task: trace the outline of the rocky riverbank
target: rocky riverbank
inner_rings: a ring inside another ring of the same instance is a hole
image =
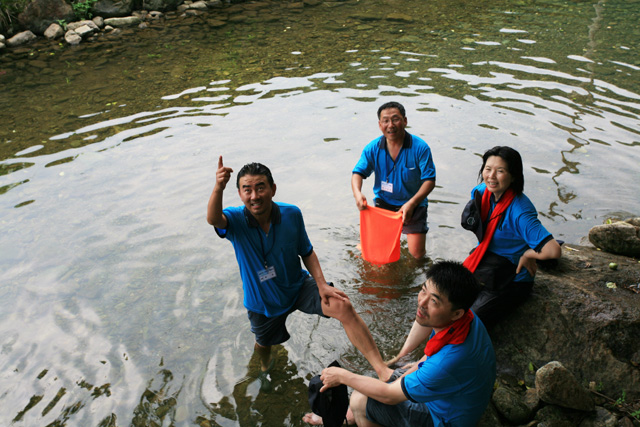
[[[64,0],[32,0],[18,16],[17,23],[3,27],[0,19],[0,54],[3,50],[28,44],[39,38],[51,40],[62,40],[68,45],[76,45],[84,41],[93,40],[103,35],[117,35],[126,27],[145,29],[153,22],[160,22],[166,18],[172,19],[178,17],[197,16],[209,13],[215,13],[214,19],[209,22],[209,26],[222,27],[228,22],[244,22],[256,18],[260,9],[271,9],[275,7],[291,10],[299,10],[324,3],[337,3],[332,1],[308,0],[298,2],[264,1],[246,3],[237,1],[233,2],[220,0],[142,0],[142,9],[134,10],[134,1],[118,1],[108,0],[86,1],[87,9],[80,14],[87,19],[78,19],[78,12]]]
[[[640,263],[637,258],[615,255],[592,247],[564,245],[562,257],[557,264],[539,271],[532,298],[491,332],[498,362],[499,376],[491,404],[482,422],[481,426],[512,425],[543,426],[640,426]]]

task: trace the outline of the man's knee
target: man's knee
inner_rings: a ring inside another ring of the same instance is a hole
[[[351,395],[350,402],[350,406],[354,416],[363,415],[363,417],[366,413],[366,406],[368,397],[359,392],[354,390]]]
[[[421,244],[423,245],[416,245],[412,247],[408,248],[410,253],[414,258],[419,260],[425,257],[426,255],[426,249],[425,244]]]
[[[422,259],[426,254],[426,234],[420,233],[416,233],[407,235],[407,240],[409,251],[412,256],[417,259]]]
[[[426,253],[426,250],[424,246],[415,248],[409,250],[411,254],[414,258],[419,260],[425,257]]]

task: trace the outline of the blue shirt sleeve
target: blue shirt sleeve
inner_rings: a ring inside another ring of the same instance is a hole
[[[359,160],[355,166],[352,172],[360,175],[366,178],[370,176],[374,171],[375,169],[375,164],[376,148],[379,143],[381,137],[375,139],[365,146],[362,152]]]

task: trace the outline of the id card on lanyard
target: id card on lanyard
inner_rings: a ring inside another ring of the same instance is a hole
[[[262,283],[268,280],[272,279],[276,277],[276,274],[274,266],[270,266],[266,267],[266,262],[265,265],[266,269],[260,270],[259,269],[258,274],[260,282]]]
[[[276,278],[276,272],[274,266],[269,266],[267,262],[267,257],[275,245],[276,243],[276,234],[275,236],[276,229],[275,224],[272,224],[273,238],[273,243],[268,251],[265,251],[264,243],[263,242],[263,238],[261,234],[261,230],[256,230],[259,234],[259,239],[260,239],[264,269],[259,270],[257,271],[260,282],[262,283],[268,280]],[[265,237],[268,238],[268,233]]]
[[[396,160],[392,160],[393,164],[392,168],[388,172],[386,178],[386,180],[381,180],[381,190],[385,192],[392,193],[393,193],[393,183],[389,181],[389,177],[393,172],[395,168],[397,161],[399,160],[400,152],[399,152],[397,158],[396,156]],[[390,155],[388,158],[391,159]]]

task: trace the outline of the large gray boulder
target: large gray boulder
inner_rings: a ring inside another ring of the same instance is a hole
[[[82,37],[77,33],[73,30],[69,30],[65,33],[64,37],[65,41],[70,45],[74,46],[80,44],[81,40],[82,42]]]
[[[72,21],[75,17],[73,10],[71,5],[63,0],[32,0],[18,16],[18,21],[23,27],[28,29],[37,35],[43,35],[49,26],[59,20],[64,20],[68,22]]]
[[[589,240],[595,246],[607,252],[633,257],[640,258],[640,218],[633,218],[623,221],[617,221],[595,226],[589,231]]]
[[[183,0],[143,0],[142,4],[142,8],[146,10],[161,11],[166,12],[164,11],[176,10],[177,6],[183,3]]]
[[[558,405],[566,408],[575,409],[583,411],[593,411],[596,407],[589,391],[581,386],[575,378],[560,362],[552,361],[540,368],[536,373],[536,389],[541,400],[547,403]]]
[[[98,0],[92,7],[91,11],[94,16],[101,16],[105,18],[127,16],[131,15],[134,8],[134,0]]]
[[[125,17],[120,17],[108,18],[104,20],[105,24],[114,27],[124,27],[136,25],[140,24],[142,22],[140,18],[136,16],[129,16]]]
[[[79,28],[85,26],[89,27],[92,31],[96,32],[100,30],[100,29],[96,23],[92,20],[81,20],[83,21],[78,21],[69,23],[67,26],[67,30],[71,30],[75,31]]]
[[[7,46],[12,47],[23,45],[29,43],[38,37],[30,30],[26,30],[15,35],[6,41]]]
[[[44,36],[49,39],[57,39],[63,36],[65,32],[63,28],[58,24],[56,23],[52,23],[47,29],[44,33]]]

